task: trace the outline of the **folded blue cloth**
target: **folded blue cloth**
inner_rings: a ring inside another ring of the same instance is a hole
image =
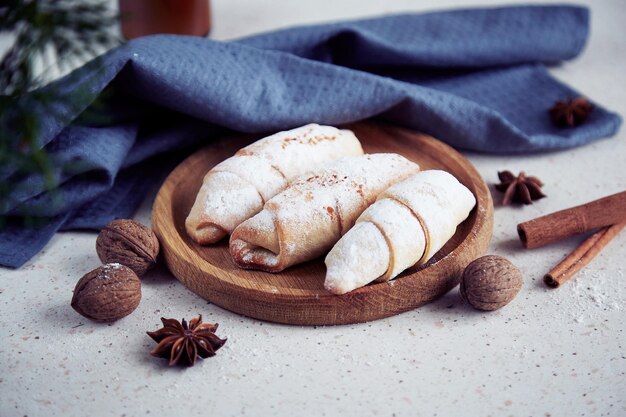
[[[313,122],[335,125],[373,117],[425,132],[458,148],[495,153],[516,153],[568,148],[616,133],[621,118],[597,105],[585,125],[567,130],[553,126],[546,111],[558,100],[581,95],[551,77],[544,66],[578,56],[588,35],[588,10],[578,6],[528,6],[491,9],[476,9],[396,16],[289,29],[227,42],[191,37],[161,35],[136,39],[112,51],[45,88],[67,96],[69,105],[41,115],[40,145],[51,155],[57,192],[48,192],[44,179],[36,175],[20,176],[16,167],[0,167],[0,179],[12,183],[8,199],[0,204],[0,215],[4,215],[4,227],[0,232],[0,264],[17,268],[39,251],[57,230],[101,227],[113,218],[132,216],[146,189],[178,159],[172,152],[199,145],[228,130],[252,133],[269,133]]]

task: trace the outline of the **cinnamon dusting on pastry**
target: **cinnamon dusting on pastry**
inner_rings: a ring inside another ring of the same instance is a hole
[[[302,144],[315,145],[323,141],[336,141],[336,135],[312,136],[306,136],[311,132],[306,132],[305,134],[299,137],[290,137],[284,138],[281,144],[281,148],[284,149],[290,145],[295,143]]]

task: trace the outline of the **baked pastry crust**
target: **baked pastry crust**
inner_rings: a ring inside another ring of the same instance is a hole
[[[280,132],[260,140],[239,150],[234,156],[223,161],[214,167],[206,174],[193,206],[186,220],[185,225],[188,235],[199,244],[210,244],[218,241],[233,231],[235,227],[261,210],[264,203],[287,187],[288,183],[296,177],[344,156],[354,156],[363,154],[362,146],[352,131],[338,129],[334,127],[309,124],[293,130]]]
[[[336,294],[343,294],[376,280],[385,281],[392,279],[409,267],[426,263],[454,234],[458,225],[467,218],[476,203],[474,195],[452,175],[444,171],[428,169],[390,187],[379,195],[377,201],[364,211],[357,220],[355,227],[342,237],[328,254],[325,260],[327,268],[325,288]]]
[[[418,172],[418,165],[397,154],[372,154],[361,156],[342,158],[313,174],[301,177],[295,181],[285,190],[268,201],[261,212],[239,225],[232,234],[230,241],[230,252],[235,262],[241,267],[279,272],[292,265],[314,259],[329,250],[341,236],[351,228],[359,215],[374,201],[378,195],[392,184]]]

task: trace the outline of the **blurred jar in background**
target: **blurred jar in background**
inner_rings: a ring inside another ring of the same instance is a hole
[[[210,0],[119,0],[119,6],[121,18],[121,28],[122,34],[127,40],[142,36],[163,33],[203,36],[207,36],[211,30]]]

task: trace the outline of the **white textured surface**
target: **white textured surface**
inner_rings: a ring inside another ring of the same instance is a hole
[[[0,270],[0,415],[4,416],[241,415],[391,416],[395,415],[482,416],[626,416],[626,338],[624,333],[626,232],[620,235],[572,281],[553,291],[545,288],[540,277],[581,241],[581,237],[532,251],[521,249],[514,230],[518,222],[625,189],[626,129],[613,138],[570,151],[521,157],[500,157],[466,154],[489,183],[495,182],[498,169],[524,170],[545,180],[547,198],[528,208],[496,208],[494,238],[489,252],[509,257],[524,273],[524,287],[514,302],[491,314],[474,311],[462,304],[456,288],[435,303],[395,317],[361,325],[317,328],[276,325],[242,317],[212,305],[192,294],[162,269],[143,279],[143,300],[134,314],[111,325],[92,324],[69,308],[74,284],[83,274],[99,265],[93,233],[65,233],[56,235],[43,252],[18,271]],[[410,10],[422,10],[479,3],[458,0],[371,2],[359,0],[274,1],[214,0],[214,36],[223,39],[289,25]],[[579,58],[552,70],[555,75],[611,109],[626,115],[626,2],[619,0],[592,2],[592,32],[587,48]],[[157,329],[160,317],[188,318],[202,312],[207,320],[220,323],[218,334],[230,337],[217,356],[189,369],[168,369],[163,362],[147,355],[153,344],[144,331]],[[149,221],[151,197],[137,215],[141,221]]]

